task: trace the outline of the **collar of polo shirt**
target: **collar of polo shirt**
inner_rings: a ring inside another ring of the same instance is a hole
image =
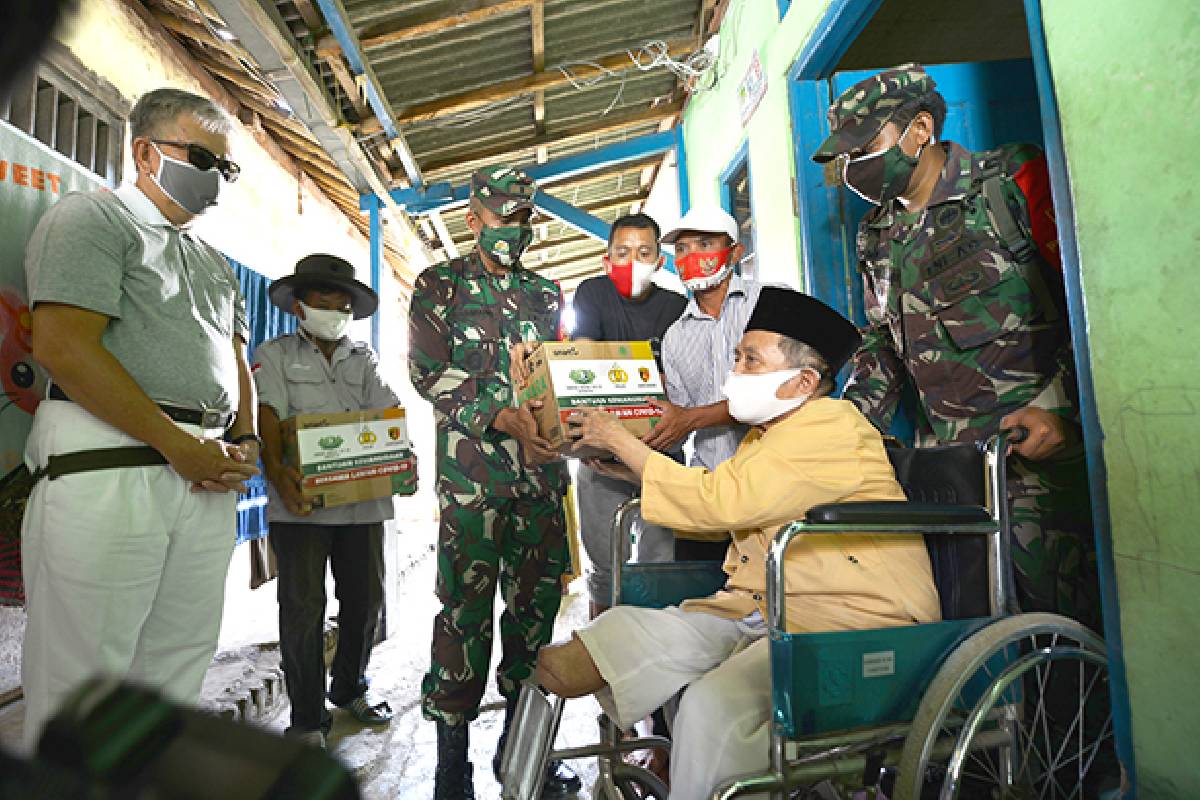
[[[156,227],[175,227],[143,192],[135,184],[126,182],[122,184],[114,193],[126,208],[145,224]]]

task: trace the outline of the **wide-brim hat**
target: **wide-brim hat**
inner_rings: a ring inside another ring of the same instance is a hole
[[[269,299],[279,309],[292,314],[296,294],[313,287],[327,287],[345,291],[351,295],[352,314],[355,319],[370,317],[377,310],[379,302],[377,293],[367,285],[355,279],[353,266],[344,259],[329,254],[313,254],[305,257],[297,263],[294,274],[273,281],[268,288]]]

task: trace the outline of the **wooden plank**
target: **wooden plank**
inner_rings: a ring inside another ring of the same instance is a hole
[[[360,37],[361,46],[365,49],[454,29],[527,8],[534,0],[501,0],[497,2],[475,2],[474,7],[446,17],[440,13],[430,13],[395,22],[381,23],[363,31]]]
[[[319,31],[326,27],[324,19],[318,9],[313,5],[312,0],[292,0],[305,25],[313,32]]]
[[[350,100],[353,107],[360,120],[374,117],[374,113],[365,101],[339,48],[336,53],[328,55],[321,54],[337,81]]]
[[[572,81],[558,68],[535,73],[529,76],[509,80],[461,93],[410,106],[397,116],[396,121],[400,125],[443,118],[455,113],[480,107],[497,101],[567,85]],[[623,51],[595,60],[594,65],[572,65],[572,71],[576,80],[585,80],[603,71],[620,72],[635,68],[628,53]],[[697,46],[696,40],[676,40],[668,45],[668,51],[674,58],[693,52]]]
[[[675,117],[682,108],[682,101],[675,101],[646,108],[611,114],[605,117],[598,117],[596,122],[584,123],[550,133],[505,142],[485,149],[447,156],[424,165],[424,172],[428,175],[469,162],[489,160],[502,160],[506,156],[536,147],[563,143],[582,138],[588,138],[625,129],[636,125]],[[438,155],[454,151],[439,151]]]

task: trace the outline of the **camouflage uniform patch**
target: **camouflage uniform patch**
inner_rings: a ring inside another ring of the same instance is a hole
[[[993,151],[973,153],[949,142],[946,166],[924,212],[908,213],[896,202],[871,211],[860,226],[858,244],[869,327],[844,393],[883,431],[889,428],[906,380],[916,389],[922,417],[917,445],[983,440],[998,430],[1002,417],[1028,405],[1063,416],[1078,431],[1076,384],[1067,322],[1056,298],[1046,298],[1046,286],[1061,294],[1061,278],[1040,256],[1020,260],[1001,242],[980,188],[985,173],[1013,176],[1022,164],[1041,154],[1030,145],[1008,145]],[[1023,609],[1059,611],[1099,629],[1099,607],[1085,467],[1081,450],[1077,448],[1047,463],[1010,458],[1010,490],[1018,587]],[[1004,196],[1017,219],[1028,221],[1026,200],[1012,180],[1004,179]]]
[[[559,579],[565,566],[566,540],[561,504],[566,475],[564,463],[526,467],[517,441],[490,426],[498,412],[513,403],[508,375],[509,347],[523,340],[557,340],[562,301],[558,285],[518,266],[502,275],[488,272],[476,251],[469,255],[423,271],[414,288],[410,314],[409,373],[415,389],[433,405],[437,427],[437,490],[441,509],[437,588],[443,607],[434,624],[431,668],[423,683],[423,709],[426,717],[453,723],[474,718],[484,689],[491,650],[492,603],[498,581],[508,607],[500,625],[504,654],[498,677],[504,695],[515,698],[519,681],[530,673],[538,649],[549,640],[559,601]],[[501,202],[524,202],[510,197]]]

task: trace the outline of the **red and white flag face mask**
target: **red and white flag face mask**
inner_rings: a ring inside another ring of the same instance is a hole
[[[633,260],[623,263],[615,263],[605,256],[604,261],[608,276],[613,283],[619,294],[627,298],[637,297],[644,293],[651,285],[651,278],[660,265],[656,262],[649,263]]]
[[[733,246],[714,251],[693,251],[684,256],[676,258],[675,262],[681,279],[686,287],[692,291],[700,291],[716,285],[725,279],[731,270],[729,259]]]

